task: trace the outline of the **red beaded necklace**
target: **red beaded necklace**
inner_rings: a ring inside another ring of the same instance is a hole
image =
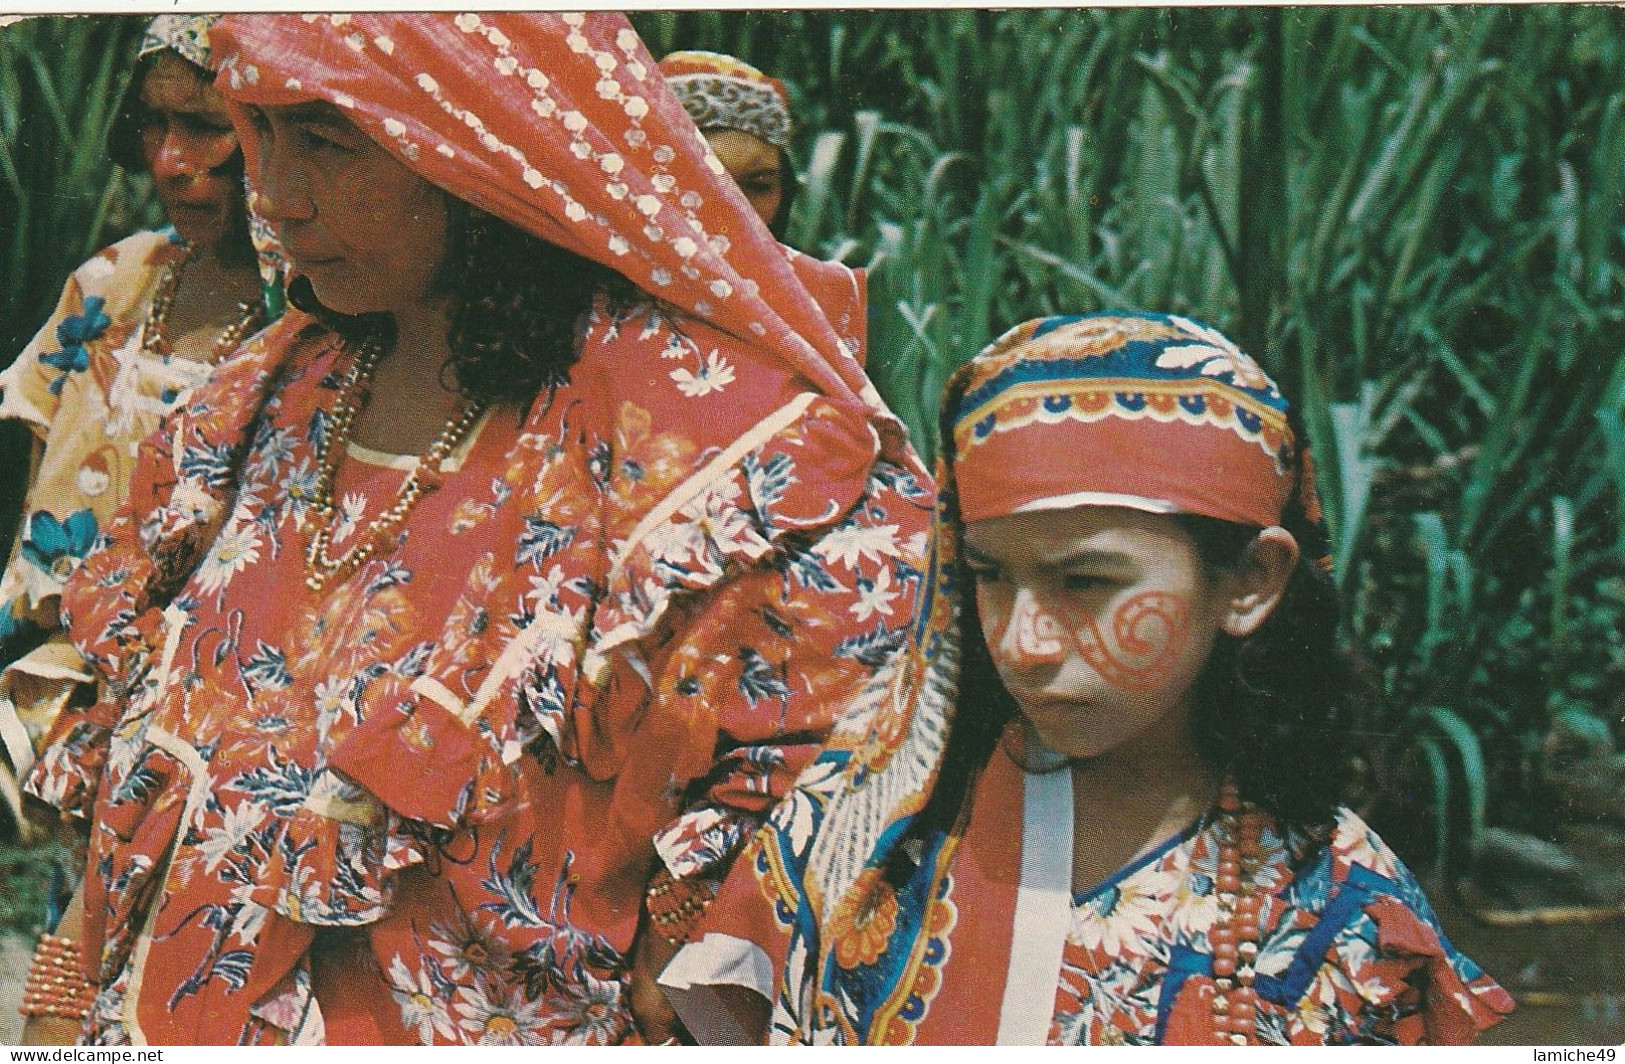
[[[1216,884],[1220,914],[1209,933],[1215,989],[1212,1005],[1216,1040],[1238,1045],[1252,1044],[1256,1030],[1257,996],[1254,984],[1263,897],[1256,889],[1256,875],[1261,861],[1263,817],[1250,803],[1242,803],[1234,780],[1226,779],[1220,791],[1218,829],[1220,845]]]

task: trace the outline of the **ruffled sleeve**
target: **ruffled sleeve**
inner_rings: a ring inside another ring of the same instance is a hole
[[[148,667],[162,619],[156,563],[143,544],[138,530],[145,515],[162,510],[174,485],[172,451],[169,434],[161,430],[141,448],[133,474],[131,492],[118,515],[62,591],[61,620],[79,654],[104,683],[100,699],[91,705],[58,713],[24,789],[63,812],[88,819],[108,750],[108,738],[121,713],[124,695],[137,688]]]
[[[1327,909],[1357,910],[1334,940],[1331,955],[1342,978],[1329,975],[1321,982],[1353,988],[1355,998],[1343,991],[1358,1040],[1435,1045],[1465,1045],[1516,1007],[1512,997],[1485,972],[1450,943],[1415,877],[1391,850],[1356,814],[1342,810],[1331,844],[1331,867],[1340,894],[1350,896],[1341,906],[1334,899]],[[1335,991],[1325,985],[1317,988],[1321,999],[1329,999]]]
[[[83,684],[92,679],[79,655],[58,628],[58,600],[63,581],[95,543],[100,519],[109,518],[111,505],[60,482],[64,456],[78,467],[85,456],[83,441],[92,430],[84,423],[105,414],[115,348],[128,340],[154,271],[150,263],[170,241],[166,232],[136,233],[92,257],[68,277],[53,313],[13,363],[0,374],[0,418],[25,422],[35,437],[22,530],[0,584],[0,642],[7,665],[0,677],[0,791],[25,837],[32,831],[21,803],[21,789],[53,727]]]
[[[1434,923],[1392,896],[1375,898],[1365,911],[1377,927],[1378,953],[1391,968],[1386,974],[1391,982],[1404,984],[1398,998],[1414,998],[1414,1006],[1403,1009],[1407,1014],[1396,1023],[1393,1037],[1402,1045],[1465,1045],[1516,1007],[1510,995],[1477,966],[1451,946]]]
[[[62,713],[51,728],[25,790],[65,812],[87,817],[105,761],[109,732],[135,703],[158,653],[170,600],[197,564],[229,506],[230,488],[254,409],[263,396],[267,353],[262,336],[166,417],[157,432],[142,444],[131,480],[130,494],[87,558],[63,588],[61,620],[75,648],[104,685],[97,703]]]
[[[729,1012],[720,987],[744,988],[773,1004],[778,998],[787,959],[797,946],[791,929],[798,898],[766,830],[758,832],[748,841],[695,932],[658,977],[663,991],[684,1023],[702,1045],[754,1044],[758,1032],[744,1031]]]
[[[570,384],[532,414],[495,512],[512,521],[517,569],[496,571],[469,604],[524,601],[524,610],[493,609],[477,659],[490,663],[475,682],[460,677],[446,649],[437,652],[398,713],[374,714],[346,740],[330,761],[401,816],[445,828],[492,817],[521,800],[518,758],[544,732],[567,761],[614,789],[613,820],[598,833],[628,839],[628,857],[654,843],[674,874],[696,875],[726,860],[818,747],[831,721],[902,636],[915,590],[931,497],[922,474],[886,462],[873,427],[782,372],[733,356],[739,341],[648,303],[615,314],[601,308],[590,321]]]
[[[606,743],[584,743],[580,752],[589,769],[600,755],[621,764],[626,777],[656,788],[668,774],[685,783],[682,811],[653,834],[664,866],[677,878],[718,873],[821,747],[831,725],[903,639],[920,575],[931,492],[920,476],[885,461],[874,425],[788,379],[744,367],[714,392],[695,395],[680,357],[675,366],[618,408],[606,532],[613,559],[583,657],[586,679],[602,691],[590,714],[595,721],[638,721],[624,751]],[[850,269],[791,253],[792,265],[823,307],[853,358],[860,357],[863,331],[862,285]],[[666,347],[707,366],[716,339],[683,322]],[[648,504],[651,473],[665,463],[678,475],[655,504]]]

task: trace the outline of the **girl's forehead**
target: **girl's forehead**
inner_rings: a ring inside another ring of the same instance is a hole
[[[1087,562],[1107,564],[1161,556],[1188,548],[1188,537],[1171,517],[1121,507],[1081,506],[1066,509],[1020,513],[968,522],[965,527],[964,543],[966,552],[973,560],[979,555],[1004,561],[1046,566],[1064,566]]]

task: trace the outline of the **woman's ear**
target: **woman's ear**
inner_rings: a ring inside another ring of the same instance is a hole
[[[1249,636],[1261,627],[1279,603],[1299,560],[1300,549],[1292,534],[1280,526],[1272,526],[1262,530],[1248,545],[1236,567],[1228,577],[1228,606],[1220,626],[1226,634],[1238,638]]]

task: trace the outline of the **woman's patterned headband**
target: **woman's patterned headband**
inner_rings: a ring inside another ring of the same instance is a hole
[[[684,51],[670,54],[659,63],[659,70],[700,130],[733,129],[748,133],[780,149],[788,148],[791,129],[788,94],[781,82],[732,57],[710,52]]]

